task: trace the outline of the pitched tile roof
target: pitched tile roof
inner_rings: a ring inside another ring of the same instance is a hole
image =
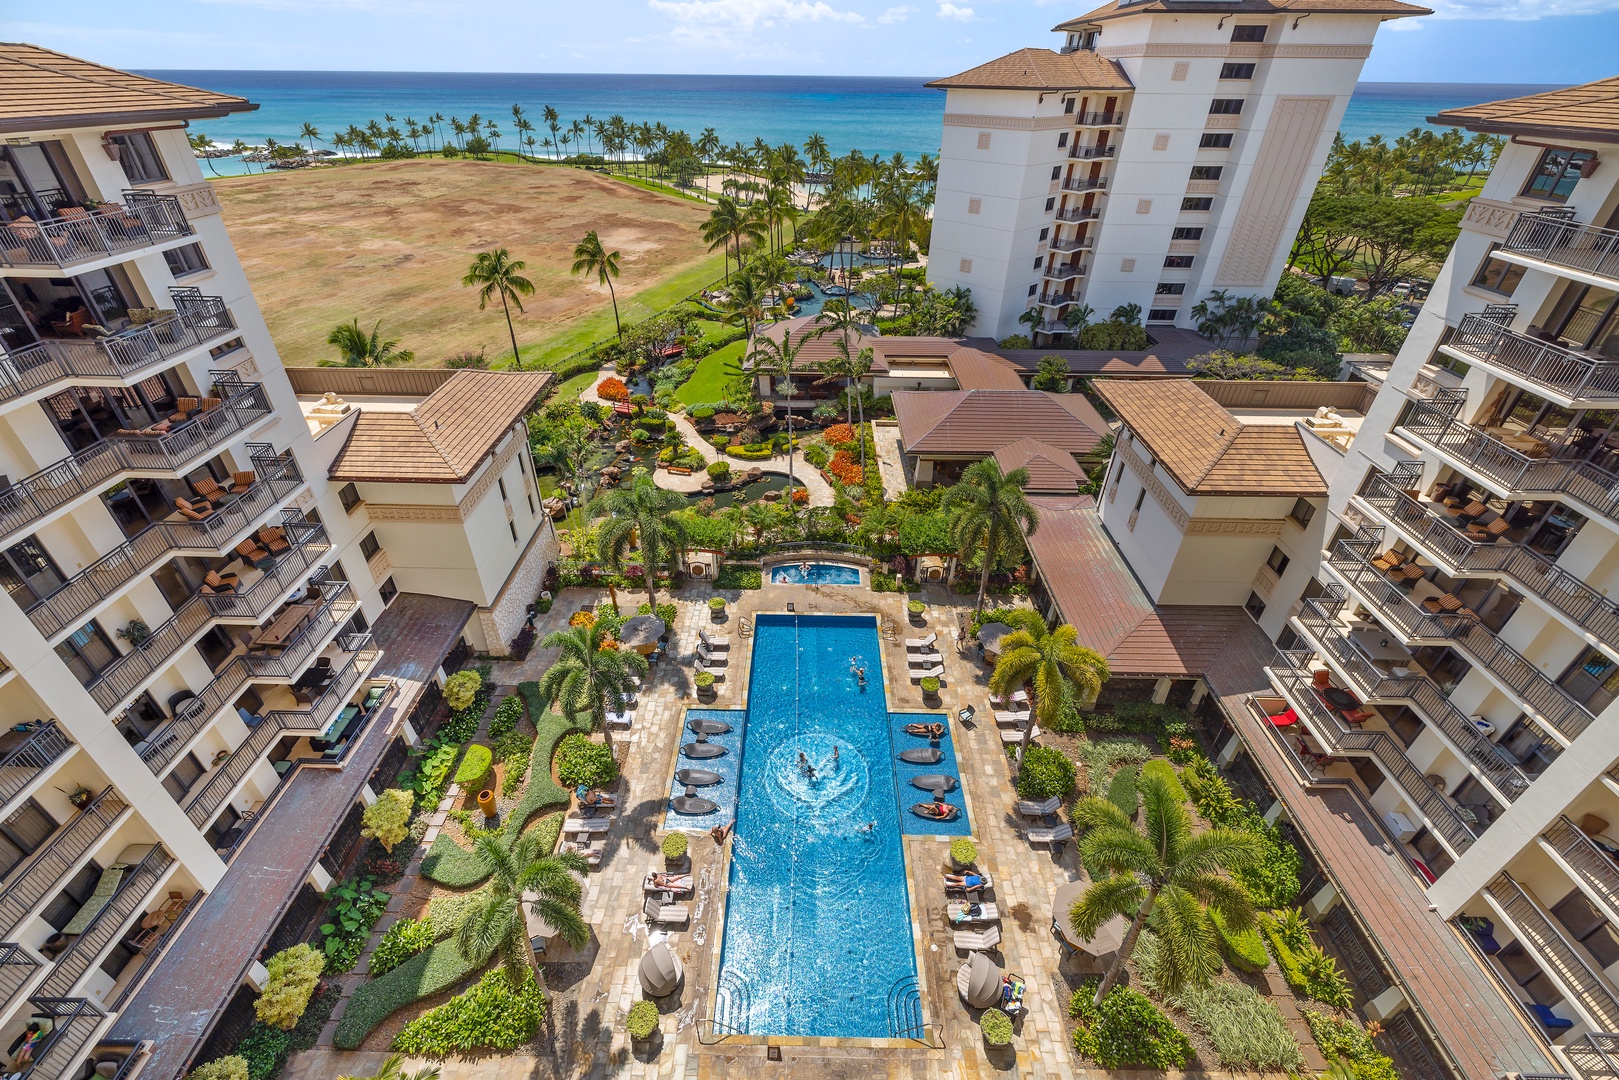
[[[1234,0],[1154,0],[1132,3],[1115,0],[1088,13],[1057,25],[1053,31],[1062,32],[1109,19],[1149,12],[1270,15],[1277,14],[1373,14],[1393,18],[1433,14],[1432,9],[1395,0]]]
[[[330,468],[329,479],[344,481],[447,483],[466,483],[515,422],[527,412],[554,376],[547,372],[504,372],[463,369],[409,412],[366,410],[362,404],[347,441]]]
[[[1588,138],[1610,142],[1619,141],[1619,76],[1528,96],[1446,110],[1429,119],[1431,123],[1463,127],[1479,132]]]
[[[0,131],[9,132],[55,127],[196,119],[256,110],[259,106],[243,98],[185,86],[114,69],[33,45],[18,43],[0,43]]]
[[[899,391],[891,395],[906,452],[926,456],[985,456],[1036,431],[1042,440],[1070,454],[1088,454],[1109,431],[1108,425],[1084,397],[1077,394],[1057,394],[1028,390],[958,390],[950,391]]]
[[[1024,488],[1025,492],[1055,494],[1076,495],[1080,487],[1088,482],[1088,474],[1074,459],[1072,455],[1048,443],[1031,438],[1023,438],[995,450],[994,456],[1004,475],[1022,467],[1028,471],[1029,479]]]
[[[968,338],[963,344],[1000,356],[1025,373],[1035,371],[1042,356],[1055,355],[1067,360],[1071,373],[1082,375],[1188,375],[1185,360],[1213,351],[1216,344],[1193,331],[1169,326],[1153,326],[1149,332],[1154,342],[1148,350],[1137,352],[1118,352],[1110,350],[1081,350],[1050,347],[1019,349],[1002,349],[992,339]]]
[[[1023,390],[1027,388],[1016,368],[998,357],[974,348],[959,348],[949,353],[946,361],[959,388],[965,390]]]
[[[1245,424],[1201,390],[1192,379],[1106,380],[1095,382],[1096,391],[1152,455],[1187,493],[1205,495],[1276,495],[1325,496],[1327,487],[1294,424]]]
[[[928,82],[925,86],[944,89],[959,88],[1022,90],[1066,90],[1071,89],[1130,90],[1134,86],[1119,64],[1090,51],[1059,53],[1048,49],[1024,48],[959,74]]]

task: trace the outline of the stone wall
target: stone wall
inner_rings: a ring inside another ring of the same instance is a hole
[[[509,656],[509,644],[523,625],[529,603],[535,599],[541,589],[547,569],[559,558],[559,540],[553,523],[545,517],[491,605],[477,610],[474,617],[485,639],[487,652],[493,656]]]

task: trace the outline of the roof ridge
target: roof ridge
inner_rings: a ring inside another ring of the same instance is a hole
[[[128,89],[115,81],[104,77],[97,77],[85,72],[50,66],[22,56],[10,56],[12,62],[55,75],[114,90]],[[118,71],[121,75],[138,80],[147,86],[142,88],[148,92],[171,99],[177,104],[195,104],[192,100],[173,94],[169,88],[175,87],[209,93],[213,92],[155,79],[138,73]],[[83,64],[102,70],[108,70],[103,65],[68,54],[23,43],[6,43],[22,45],[48,53],[53,56]]]

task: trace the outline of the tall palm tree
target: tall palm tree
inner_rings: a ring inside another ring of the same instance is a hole
[[[687,547],[687,535],[682,521],[670,512],[686,507],[687,501],[680,493],[657,487],[649,475],[639,475],[630,485],[609,490],[591,508],[592,512],[605,511],[608,516],[601,526],[598,536],[598,556],[616,571],[622,572],[632,547],[637,548],[645,571],[649,605],[656,606],[656,573],[660,568],[677,569],[680,553]]]
[[[527,894],[530,911],[542,917],[573,948],[582,949],[589,941],[589,927],[580,914],[581,885],[570,871],[588,872],[588,863],[577,853],[544,854],[538,830],[515,837],[504,829],[479,832],[474,843],[473,856],[489,875],[454,937],[455,949],[467,960],[479,964],[498,954],[512,987],[520,988],[531,974],[537,984],[543,985],[522,908]]]
[[[340,359],[336,361],[320,360],[320,366],[348,367],[384,367],[399,363],[411,363],[414,359],[413,351],[398,349],[399,339],[380,339],[380,320],[369,334],[362,329],[356,317],[351,323],[338,325],[328,334],[327,343],[339,349]]]
[[[752,272],[744,272],[731,282],[727,299],[721,304],[725,313],[722,320],[727,325],[742,325],[748,340],[753,338],[756,327],[767,317],[771,304],[769,289]]]
[[[1109,993],[1133,950],[1143,925],[1156,908],[1160,927],[1161,987],[1170,995],[1187,986],[1206,984],[1221,968],[1219,937],[1208,912],[1218,912],[1228,931],[1240,932],[1254,925],[1254,908],[1246,889],[1223,873],[1255,864],[1263,855],[1263,841],[1250,833],[1216,827],[1193,836],[1188,811],[1160,777],[1143,776],[1138,783],[1145,811],[1143,824],[1104,797],[1092,795],[1077,801],[1072,812],[1075,824],[1089,830],[1078,847],[1084,864],[1109,875],[1094,881],[1070,909],[1070,926],[1079,937],[1091,937],[1109,920],[1120,915],[1132,920],[1118,953],[1096,990],[1097,1005]]]
[[[991,569],[1003,554],[1015,549],[1023,535],[1032,535],[1038,527],[1038,515],[1022,490],[1029,478],[1026,469],[1017,469],[1004,475],[994,458],[986,457],[968,466],[963,472],[960,482],[947,491],[942,507],[951,515],[952,540],[963,560],[972,551],[982,551],[983,565],[975,610],[982,610]]]
[[[521,361],[510,310],[513,304],[521,314],[523,309],[520,297],[533,295],[535,288],[532,282],[521,274],[527,267],[524,261],[511,259],[507,248],[500,247],[490,251],[479,253],[462,279],[463,286],[479,286],[479,311],[484,310],[492,297],[499,296],[505,314],[514,355],[514,366],[521,367]]]
[[[440,1066],[427,1066],[409,1073],[405,1072],[403,1067],[405,1058],[402,1053],[393,1053],[387,1057],[377,1072],[367,1077],[341,1077],[337,1080],[439,1080],[442,1071]]]
[[[762,243],[765,237],[765,227],[759,220],[731,196],[721,194],[701,229],[701,237],[710,251],[723,246],[726,254],[726,277],[730,278],[729,256],[734,243],[738,269],[742,269],[742,243],[749,239]]]
[[[801,351],[813,335],[812,331],[803,333],[794,341],[791,329],[785,329],[780,341],[762,334],[753,339],[752,349],[745,358],[753,363],[753,370],[781,380],[776,388],[787,400],[787,426],[789,439],[787,457],[789,480],[787,502],[789,517],[796,520],[793,497],[795,487],[794,470],[795,445],[792,400],[796,392],[794,373]]]
[[[605,628],[600,623],[555,631],[543,640],[542,647],[559,649],[559,657],[540,680],[541,695],[548,704],[556,706],[570,721],[588,717],[593,727],[604,732],[610,746],[611,734],[606,725],[606,712],[621,712],[636,690],[635,679],[647,675],[649,662],[637,651],[614,647]]]
[[[571,274],[596,274],[599,284],[605,284],[609,289],[613,307],[618,336],[621,340],[623,333],[616,302],[616,293],[613,287],[613,279],[619,275],[621,254],[617,251],[607,252],[602,245],[596,230],[592,230],[574,247]]]
[[[1106,660],[1098,653],[1077,643],[1077,631],[1072,625],[1063,624],[1052,630],[1019,629],[1002,641],[1000,655],[990,680],[991,692],[1004,698],[1024,686],[1031,687],[1033,719],[1049,728],[1056,722],[1070,694],[1078,694],[1080,705],[1093,703],[1110,673]],[[1025,726],[1019,752],[1019,761],[1029,745],[1034,724]]]
[[[314,140],[321,136],[316,126],[308,122],[304,122],[301,126],[300,137],[309,140],[310,153],[314,153]]]
[[[556,147],[558,133],[560,129],[560,120],[558,110],[548,105],[543,107],[542,114],[543,121],[551,132],[551,146]]]

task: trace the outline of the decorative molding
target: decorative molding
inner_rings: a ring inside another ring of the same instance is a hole
[[[1277,536],[1281,533],[1285,519],[1193,518],[1185,529],[1186,535],[1263,536]]]
[[[1268,565],[1262,564],[1259,569],[1252,583],[1254,591],[1267,600],[1271,598],[1273,592],[1280,580]]]
[[[1111,59],[1134,58],[1190,58],[1255,60],[1272,58],[1293,59],[1327,59],[1366,60],[1371,54],[1371,45],[1272,44],[1222,43],[1212,44],[1154,42],[1102,47],[1095,50],[1098,55]],[[1172,80],[1183,79],[1184,75],[1172,75]]]
[[[207,181],[174,188],[169,194],[175,195],[189,219],[220,214],[222,209],[213,185]]]
[[[1171,137],[1169,133],[1158,133],[1154,135],[1153,151],[1167,151],[1169,147]]]
[[[1240,127],[1241,115],[1211,114],[1206,119],[1205,130],[1233,130]]]
[[[381,548],[366,562],[373,578],[373,582],[380,585],[388,576],[393,568],[388,552],[385,548]]]
[[[944,126],[1032,131],[1057,130],[1072,127],[1073,117],[1067,114],[1045,117],[1016,117],[970,114],[959,114],[945,113],[943,120]]]
[[[1179,529],[1186,530],[1191,517],[1160,480],[1156,476],[1151,468],[1129,446],[1116,444],[1116,451],[1141,481],[1145,487]]]
[[[464,519],[458,507],[449,505],[381,504],[368,502],[364,504],[371,521],[446,522],[461,523]]]
[[[1201,180],[1199,181],[1189,181],[1185,193],[1189,195],[1214,195],[1219,193],[1219,181]]]
[[[507,446],[497,454],[464,497],[459,502],[457,507],[463,521],[470,515],[471,511],[494,484],[498,477],[512,460],[523,440],[516,438],[509,438]]]
[[[1196,240],[1171,240],[1169,247],[1170,253],[1188,253],[1195,254],[1199,251],[1200,245],[1200,241]]]
[[[234,371],[245,380],[249,377],[255,377],[261,375],[261,370],[254,356],[250,353],[242,359],[232,364],[225,366],[223,370]]]
[[[1249,187],[1236,219],[1213,285],[1218,288],[1264,288],[1268,284],[1271,265],[1286,248],[1284,234],[1305,178],[1305,174],[1333,101],[1330,97],[1277,97],[1268,127],[1255,162]]]
[[[1462,229],[1488,236],[1495,239],[1505,239],[1521,212],[1519,208],[1509,203],[1475,197],[1469,203],[1460,224]]]
[[[307,512],[314,504],[316,500],[313,488],[305,487],[296,495],[292,501],[293,505],[301,511]]]

